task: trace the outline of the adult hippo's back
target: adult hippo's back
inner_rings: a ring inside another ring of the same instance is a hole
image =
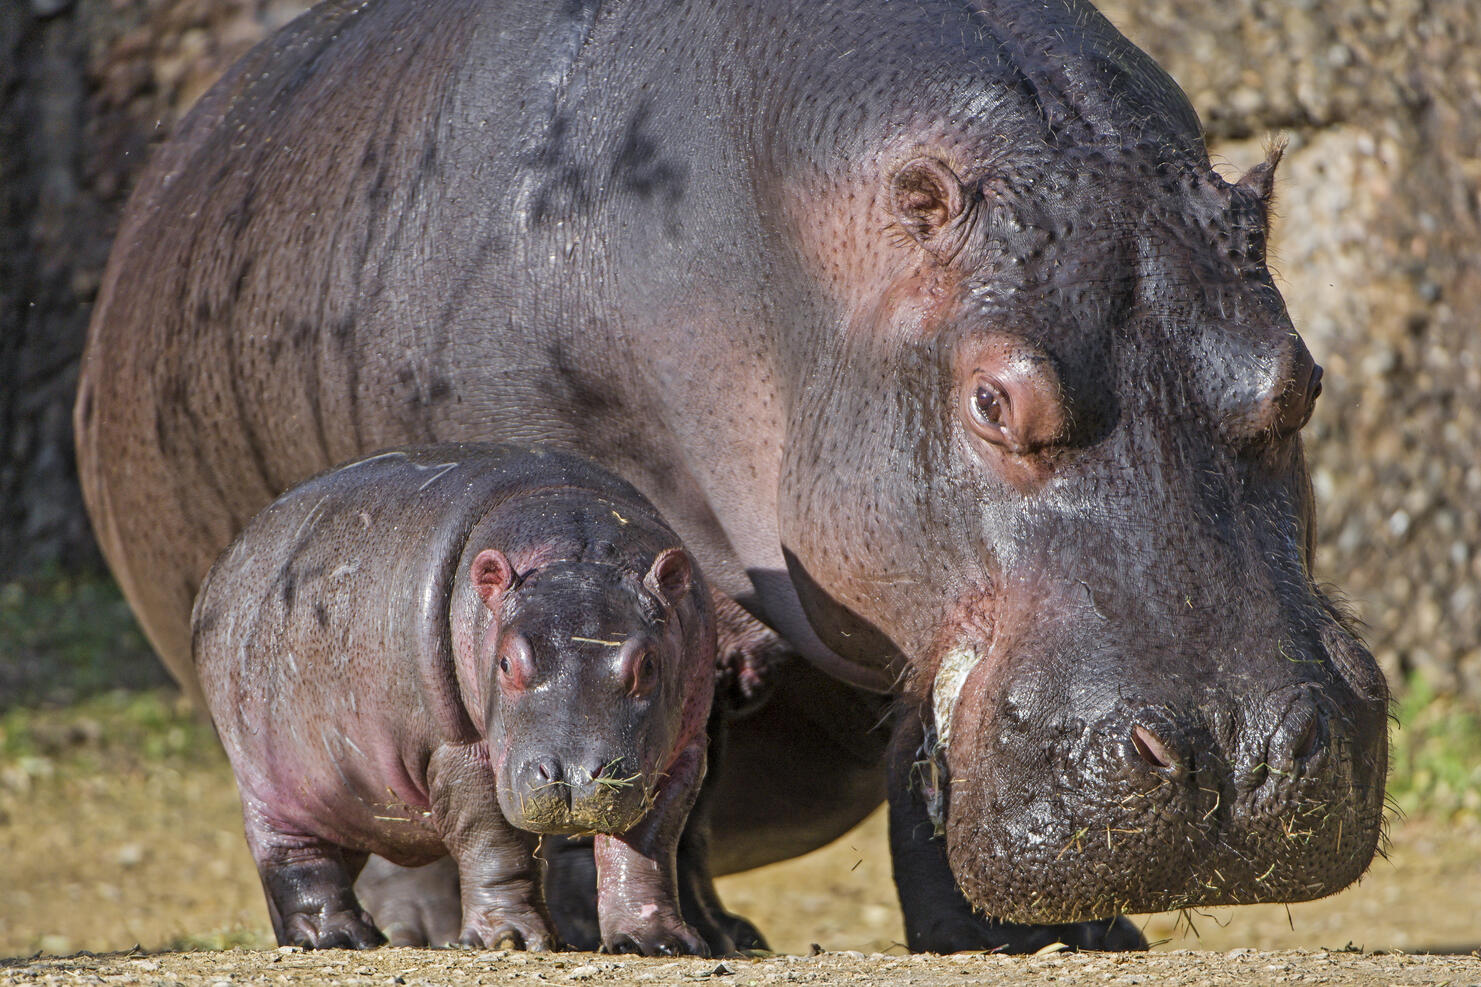
[[[772,706],[737,724],[713,802],[721,870],[807,849],[869,810],[888,759],[893,851],[912,946],[948,948],[995,942],[969,902],[1004,920],[1048,923],[1199,904],[1311,898],[1343,888],[1367,867],[1379,832],[1386,751],[1382,675],[1312,577],[1312,503],[1299,437],[1321,379],[1263,263],[1272,160],[1232,186],[1210,170],[1195,113],[1172,81],[1083,2],[504,2],[326,2],[249,54],[202,100],[145,174],[126,215],[93,320],[76,414],[84,489],[106,555],[163,659],[188,687],[190,599],[215,554],[275,494],[324,467],[379,447],[451,440],[542,441],[594,456],[641,488],[674,525],[709,577],[811,661],[780,666]],[[902,696],[887,760],[862,696],[840,682]]]

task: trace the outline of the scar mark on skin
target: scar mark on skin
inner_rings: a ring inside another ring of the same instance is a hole
[[[438,480],[449,471],[461,465],[455,461],[434,466],[415,466],[419,470],[430,470],[435,469],[437,472],[418,487],[416,492],[421,492]]]
[[[943,659],[932,687],[932,705],[937,734],[942,747],[949,743],[953,714],[966,680],[982,658],[973,647],[961,647],[951,651]]]
[[[329,497],[325,494],[305,516],[294,535],[294,539],[301,539],[304,532],[315,519],[320,510]]]
[[[386,459],[399,458],[407,458],[406,452],[392,451],[383,453],[364,459],[358,461],[341,468],[340,472],[348,471],[350,469],[357,468]]]

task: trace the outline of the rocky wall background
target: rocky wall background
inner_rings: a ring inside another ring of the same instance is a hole
[[[1481,2],[1459,0],[1101,0],[1107,15],[1178,78],[1202,114],[1216,158],[1235,172],[1259,160],[1271,135],[1288,137],[1273,258],[1294,318],[1327,371],[1325,395],[1307,435],[1322,528],[1319,573],[1343,587],[1368,624],[1370,641],[1395,683],[1420,673],[1442,691],[1481,693],[1481,291]],[[76,492],[71,460],[70,403],[86,316],[123,198],[147,151],[230,60],[305,5],[297,0],[2,0],[0,9],[0,581],[52,560],[66,567],[97,565]]]
[[[101,565],[81,504],[73,462],[70,411],[88,315],[125,198],[150,149],[227,65],[263,36],[309,6],[302,0],[0,0],[0,582],[50,563],[66,569]]]

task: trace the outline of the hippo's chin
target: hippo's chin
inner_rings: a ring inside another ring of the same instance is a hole
[[[950,865],[965,895],[977,907],[996,919],[1028,923],[1057,923],[1109,918],[1118,914],[1197,907],[1308,900],[1336,893],[1359,878],[1372,860],[1381,834],[1386,744],[1360,758],[1329,757],[1299,777],[1266,768],[1251,784],[1233,785],[1202,778],[1199,771],[1158,775],[1131,767],[1116,744],[1090,741],[1073,757],[1046,762],[1041,751],[1035,772],[1022,771],[1021,756],[981,756],[950,784],[946,839]]]

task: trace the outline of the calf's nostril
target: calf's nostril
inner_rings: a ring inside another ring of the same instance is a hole
[[[1140,725],[1134,725],[1131,737],[1132,743],[1137,752],[1145,762],[1154,768],[1164,770],[1172,768],[1178,763],[1178,758],[1165,742],[1154,733]]]
[[[547,783],[558,782],[563,779],[563,773],[559,763],[551,758],[536,763],[534,773],[538,783]]]

